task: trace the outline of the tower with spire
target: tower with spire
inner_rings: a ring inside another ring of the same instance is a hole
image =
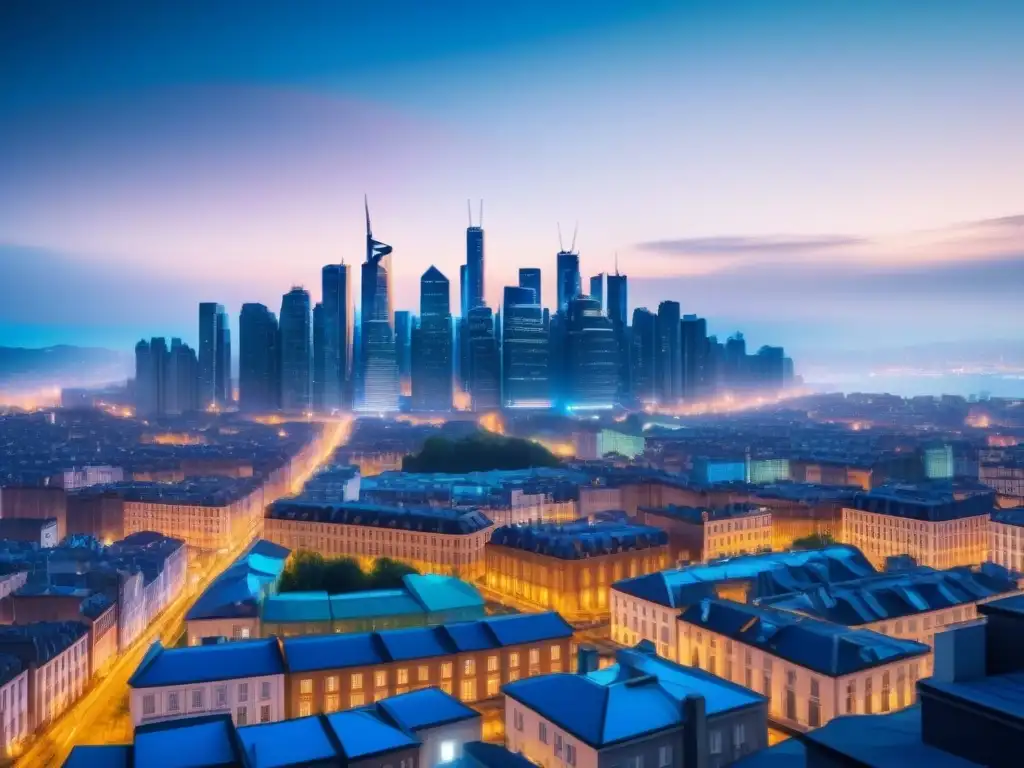
[[[399,386],[393,320],[392,266],[391,261],[392,247],[374,238],[367,199],[364,195],[366,223],[366,260],[361,267],[361,351],[356,404],[356,410],[372,413],[383,413],[397,411]]]

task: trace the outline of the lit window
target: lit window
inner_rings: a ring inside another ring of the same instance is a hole
[[[509,655],[509,666],[512,668],[517,668],[519,665],[519,656],[518,652],[511,652]]]
[[[471,676],[475,674],[475,660],[471,658],[464,661],[464,675]]]
[[[351,693],[349,698],[350,702],[350,708],[355,708],[363,706],[365,703],[365,698],[364,694],[360,692],[361,693]]]
[[[363,678],[362,673],[356,673],[351,675],[351,689],[355,691],[356,690],[361,690],[363,686]]]
[[[312,694],[312,679],[307,679],[300,680],[300,693],[304,695]]]
[[[492,655],[488,657],[487,664],[487,668],[488,672],[493,672],[498,671],[499,665],[498,655]]]
[[[440,763],[448,763],[455,760],[456,752],[456,742],[453,740],[446,740],[441,742],[440,747]]]
[[[385,671],[379,670],[374,673],[374,679],[375,687],[382,688],[387,686],[387,675]]]
[[[311,705],[309,701],[304,701],[300,702],[299,709],[299,716],[302,717],[311,716]]]
[[[557,645],[553,645],[550,649],[550,655],[551,661],[560,661],[561,657],[561,647]]]
[[[408,685],[408,669],[404,668],[399,668],[396,673],[397,685]]]
[[[327,692],[336,692],[338,689],[338,680],[337,676],[328,676],[325,683]]]
[[[451,662],[446,662],[441,664],[441,679],[450,679],[452,676],[453,666]]]

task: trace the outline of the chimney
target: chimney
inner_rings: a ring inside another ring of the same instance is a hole
[[[577,674],[585,675],[598,670],[598,649],[592,645],[580,644],[577,650]]]
[[[704,697],[696,694],[689,694],[681,700],[681,706],[683,723],[682,732],[682,764],[688,768],[708,768],[709,760],[709,749],[706,714],[706,703]]]

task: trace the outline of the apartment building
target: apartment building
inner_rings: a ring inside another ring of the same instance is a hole
[[[328,503],[293,499],[275,502],[270,508],[264,529],[265,539],[292,550],[307,549],[328,557],[351,556],[368,565],[377,557],[387,557],[407,563],[421,572],[448,574],[469,578],[482,576],[484,571],[484,548],[494,524],[478,510],[428,507],[390,507],[358,502]]]
[[[620,765],[659,768],[682,768],[693,765],[722,768],[767,745],[767,699],[736,684],[657,656],[648,642],[634,648],[617,652],[616,664],[597,671],[592,649],[581,648],[576,674],[545,675],[505,685],[506,745],[532,762],[550,768],[609,768]]]
[[[23,666],[19,658],[3,652],[0,656],[0,758],[12,758],[19,752],[21,745],[29,734],[29,722],[28,671]]]
[[[877,573],[872,566],[857,549],[843,545],[835,545],[818,550],[766,553],[730,558],[710,563],[671,569],[614,583],[611,587],[611,639],[621,645],[632,646],[643,640],[652,642],[662,657],[677,658],[675,616],[687,606],[713,595],[744,602],[767,597],[792,593],[796,589],[803,591],[837,581],[848,581]]]
[[[774,609],[715,598],[706,598],[684,609],[678,617],[678,661],[747,687],[768,698],[771,718],[799,731],[820,727],[838,715],[890,712],[914,703],[916,682],[923,676],[922,661],[930,652],[930,647],[916,641],[897,639],[868,630],[855,629]]]
[[[942,569],[963,565],[976,565],[988,560],[990,519],[994,503],[994,494],[988,493],[963,496],[910,486],[884,486],[874,492],[858,494],[842,512],[841,541],[859,548],[876,567],[883,567],[888,557],[908,555],[921,565]]]
[[[486,584],[488,589],[500,595],[544,609],[555,610],[568,619],[607,619],[610,610],[609,587],[614,581],[659,571],[669,565],[668,537],[661,529],[624,520],[606,519],[593,523],[583,520],[563,525],[503,526],[495,529],[486,547]]]
[[[637,518],[646,524],[660,528],[668,533],[673,557],[676,562],[706,562],[715,559],[772,550],[772,515],[768,508],[742,503],[713,509],[670,505],[666,507],[640,507]]]
[[[48,548],[56,546],[59,541],[58,523],[56,518],[6,518],[0,518],[0,539],[11,541],[21,541],[31,543],[41,548]]]
[[[573,629],[557,613],[501,615],[477,621],[359,634],[296,637],[282,641],[288,664],[286,703],[292,717],[355,708],[387,697],[434,686],[468,704],[498,696],[501,685],[522,678],[569,669]]]
[[[5,564],[1,567],[7,571],[0,574],[0,600],[4,599],[25,585],[28,575],[27,570],[22,570],[21,566],[14,564]]]
[[[0,627],[0,653],[16,657],[27,674],[27,686],[29,731],[37,732],[62,714],[81,696],[90,676],[89,663],[89,634],[87,625],[80,622],[62,621]]]
[[[159,641],[153,644],[129,680],[131,717],[134,725],[217,714],[228,714],[236,725],[275,722],[286,718],[285,687],[285,664],[278,639],[272,638],[233,643],[217,643],[184,648],[165,648]]]
[[[993,512],[989,527],[989,560],[1017,574],[1024,574],[1024,508],[1012,508]]]

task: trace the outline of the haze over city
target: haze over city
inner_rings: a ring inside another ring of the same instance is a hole
[[[1024,230],[1024,103],[1013,97],[1024,74],[1024,10],[1014,4],[937,2],[894,9],[890,3],[737,2],[551,3],[528,0],[508,6],[449,3],[307,4],[300,15],[262,2],[246,8],[177,4],[162,7],[156,24],[149,9],[116,3],[61,6],[54,22],[43,3],[7,3],[0,13],[0,59],[6,78],[0,97],[0,336],[6,346],[94,345],[127,351],[139,337],[165,332],[195,342],[195,303],[261,301],[273,308],[292,284],[314,288],[322,263],[362,261],[363,193],[369,195],[378,236],[395,247],[394,307],[415,308],[419,275],[433,263],[456,284],[468,198],[483,199],[488,261],[486,300],[495,307],[521,264],[542,266],[546,295],[552,295],[559,223],[566,242],[577,224],[583,274],[614,271],[615,259],[630,279],[630,310],[669,298],[705,318],[719,338],[742,328],[752,346],[780,343],[811,381],[850,381],[842,354],[948,344],[929,356],[933,369],[979,363],[1020,367]],[[973,360],[977,340],[1006,342],[984,361]],[[894,387],[935,389],[929,378],[905,385],[896,376]]]

